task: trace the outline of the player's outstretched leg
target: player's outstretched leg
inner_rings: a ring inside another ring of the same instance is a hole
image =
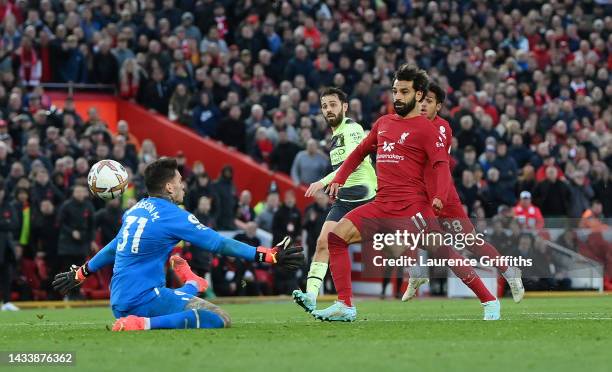
[[[508,283],[515,303],[519,303],[523,299],[525,292],[522,280],[522,274],[521,270],[515,267],[509,267],[499,263],[496,267]],[[493,259],[501,257],[499,251],[492,245],[486,241],[485,241],[480,245],[475,244],[468,247],[469,250],[477,256],[481,257],[485,256]],[[473,229],[471,233],[474,233]]]
[[[402,301],[407,301],[411,299],[416,295],[417,291],[420,286],[429,282],[425,268],[418,264],[418,254],[417,250],[411,250],[407,252],[408,257],[416,260],[417,264],[408,267],[407,270],[409,274],[409,280],[407,288],[402,297]]]
[[[311,313],[316,319],[332,321],[353,321],[356,317],[356,310],[352,303],[351,263],[348,248],[350,243],[361,241],[361,234],[349,219],[343,218],[328,236],[328,243],[330,258],[330,269],[338,295],[338,301],[328,308],[321,310],[316,310]]]
[[[309,313],[316,309],[316,303],[317,297],[327,272],[329,259],[328,240],[328,235],[338,223],[331,221],[326,221],[323,225],[321,232],[317,240],[316,250],[312,260],[308,274],[306,288],[306,293],[299,290],[293,291],[293,298],[296,303]]]
[[[522,280],[522,272],[519,268],[513,267],[509,267],[506,271],[502,273],[502,275],[508,283],[515,303],[519,303],[524,297],[525,291]]]
[[[184,311],[176,313],[152,317],[141,317],[133,315],[117,319],[112,329],[114,331],[129,331],[159,329],[177,329],[198,328],[202,329],[219,328],[227,328],[231,326],[231,321],[229,315],[217,306],[209,302],[193,296],[187,304]]]
[[[500,304],[496,297],[488,290],[480,278],[471,266],[463,265],[457,265],[455,266],[450,266],[450,268],[458,278],[476,294],[484,308],[484,320],[496,320],[500,319]],[[444,258],[453,259],[457,262],[459,262],[464,258],[459,253],[450,247],[443,246],[434,250],[434,256],[437,258]]]

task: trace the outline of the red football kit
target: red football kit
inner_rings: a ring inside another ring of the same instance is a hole
[[[435,216],[429,201],[424,175],[424,168],[432,168],[433,177],[435,178],[433,195],[442,198],[447,195],[451,180],[448,164],[448,155],[428,119],[421,116],[405,119],[394,114],[389,114],[378,119],[370,132],[344,162],[331,183],[343,184],[351,173],[369,153],[376,152],[377,193],[374,201],[357,208],[345,215],[361,232],[363,220],[372,219],[393,218],[397,219],[413,217],[420,213],[418,222],[424,220],[434,223],[429,229],[439,230],[435,223]],[[416,227],[423,228],[423,223]]]
[[[432,168],[434,182],[432,196],[445,201],[451,182],[448,154],[444,143],[429,120],[422,116],[403,118],[395,114],[389,114],[378,119],[368,135],[343,163],[331,183],[343,184],[351,173],[369,153],[376,152],[376,164],[378,188],[375,200],[351,211],[346,216],[361,233],[368,219],[382,221],[389,219],[409,229],[416,227],[418,231],[442,231],[439,225],[428,196],[424,173],[426,168]],[[332,231],[327,238],[330,255],[330,269],[338,294],[338,298],[346,304],[352,306],[351,266],[347,242]],[[487,289],[472,268],[468,266],[454,266],[450,268],[469,287],[477,294],[482,303],[496,299]],[[460,259],[463,257],[450,247],[439,247],[433,254],[438,257]],[[414,226],[406,226],[406,222],[411,220]],[[391,227],[384,222],[385,228]]]
[[[442,210],[437,214],[440,218],[440,222],[445,231],[456,234],[459,233],[470,233],[476,230],[464,209],[453,182],[448,187],[448,192],[446,199],[442,198],[443,206]],[[448,122],[439,116],[436,116],[431,122],[438,133],[440,141],[444,142],[444,146],[449,159],[449,164],[453,162],[450,155],[452,140],[452,130]],[[492,259],[501,256],[496,248],[485,241],[483,245],[476,245],[468,246],[467,249],[480,257],[487,256]],[[431,166],[425,168],[425,183],[429,186],[428,190],[431,190],[431,185],[435,185],[436,181],[434,172]],[[507,266],[502,265],[498,265],[497,268],[503,272],[507,270]],[[434,194],[429,193],[430,200],[434,199]]]

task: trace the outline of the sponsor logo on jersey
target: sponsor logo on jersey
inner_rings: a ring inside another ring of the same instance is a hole
[[[383,146],[383,151],[388,152],[390,152],[394,150],[395,142],[390,142],[384,141]]]

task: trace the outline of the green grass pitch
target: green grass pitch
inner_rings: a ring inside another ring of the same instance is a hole
[[[176,330],[124,333],[109,332],[105,326],[113,324],[111,312],[106,308],[35,310],[0,313],[0,351],[76,351],[76,367],[22,367],[21,370],[150,371],[313,371],[495,371],[612,371],[612,296],[590,298],[525,299],[520,305],[507,300],[502,301],[502,320],[497,322],[481,321],[482,309],[476,300],[417,300],[409,303],[371,300],[358,302],[358,321],[351,323],[323,323],[316,321],[291,302],[283,301],[222,306],[233,316],[233,328],[218,330]]]

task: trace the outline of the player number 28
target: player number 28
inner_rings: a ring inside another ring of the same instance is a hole
[[[125,221],[126,223],[123,229],[123,233],[120,241],[117,245],[117,251],[123,251],[127,243],[130,234],[129,230],[133,223],[137,221],[137,227],[132,239],[131,252],[134,253],[138,253],[140,238],[143,232],[148,219],[143,217],[128,216]]]

